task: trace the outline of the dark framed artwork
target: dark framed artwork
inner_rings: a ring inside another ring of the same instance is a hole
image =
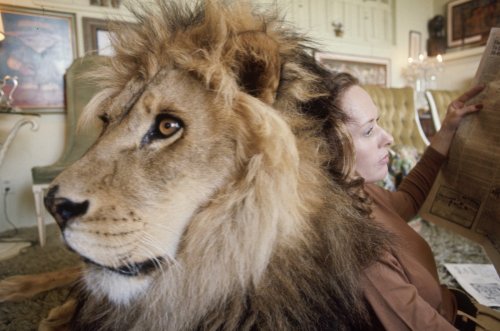
[[[456,0],[448,3],[447,8],[447,47],[453,47],[462,46],[468,44],[476,44],[481,45],[486,43],[491,28],[500,25],[500,0]]]
[[[316,60],[327,69],[333,72],[347,72],[353,75],[359,80],[361,85],[377,85],[385,87],[390,86],[390,59],[339,54],[327,52],[315,52],[314,56]]]
[[[83,17],[82,20],[84,40],[84,47],[85,53],[92,53],[100,55],[111,56],[113,55],[113,50],[111,46],[110,39],[110,33],[108,30],[108,26],[110,22],[107,20],[87,17]]]
[[[64,112],[64,75],[66,70],[72,63],[77,53],[75,38],[75,18],[73,14],[43,10],[30,9],[11,6],[0,5],[0,9],[5,29],[5,38],[0,44],[0,77],[9,76],[17,76],[19,85],[13,96],[13,105],[20,108],[38,112]]]
[[[422,43],[421,38],[421,33],[417,31],[410,30],[409,35],[409,53],[408,57],[414,60],[417,60],[422,52],[421,51],[421,47]]]

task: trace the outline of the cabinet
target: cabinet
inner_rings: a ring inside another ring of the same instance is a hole
[[[328,38],[332,38],[337,41],[361,45],[370,45],[381,46],[394,44],[394,12],[395,0],[251,0],[259,6],[265,7],[278,5],[285,15],[285,19],[308,33],[313,32]],[[89,0],[32,0],[35,5],[66,8],[73,7],[90,12],[102,12],[117,13],[114,9],[94,6],[89,6]],[[336,37],[333,30],[332,22],[341,23],[344,32],[342,37]],[[28,0],[5,0],[6,3],[13,2],[28,2]],[[120,12],[127,14],[122,5]]]
[[[286,20],[294,24],[306,32],[314,31],[320,35],[338,39],[338,41],[357,44],[390,45],[394,43],[394,0],[274,0],[254,0],[257,4],[264,5],[276,4],[283,10]],[[342,37],[336,37],[334,33],[333,22],[342,24],[343,32]]]

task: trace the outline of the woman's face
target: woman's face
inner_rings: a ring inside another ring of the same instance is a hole
[[[356,153],[356,158],[355,169],[358,175],[364,178],[366,182],[371,183],[384,179],[388,171],[389,151],[389,147],[393,142],[393,137],[378,125],[378,111],[371,98],[365,90],[358,86],[351,86],[344,94],[341,102],[341,106],[347,113],[350,118],[347,127],[352,137]]]

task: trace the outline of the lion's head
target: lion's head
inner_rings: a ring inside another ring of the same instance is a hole
[[[139,23],[117,25],[113,43],[116,53],[107,66],[93,73],[103,84],[103,90],[88,104],[85,117],[101,119],[103,128],[99,139],[86,155],[56,178],[46,198],[46,204],[60,226],[66,243],[87,262],[84,287],[75,326],[108,329],[216,329],[263,328],[275,329],[335,327],[340,329],[356,325],[363,310],[356,286],[358,272],[378,254],[377,233],[353,205],[352,196],[346,193],[347,179],[343,177],[344,157],[349,145],[343,143],[342,112],[332,110],[326,71],[317,66],[302,44],[306,39],[288,30],[274,15],[255,14],[250,7],[237,3],[226,5],[214,0],[190,5],[159,0],[152,6],[131,5]]]

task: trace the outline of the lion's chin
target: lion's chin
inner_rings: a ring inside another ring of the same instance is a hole
[[[129,263],[116,267],[106,266],[98,263],[86,257],[83,257],[84,262],[91,264],[98,267],[103,268],[121,275],[131,277],[135,277],[149,274],[158,268],[160,268],[160,264],[165,260],[161,257],[153,259],[146,260],[141,262]]]
[[[112,302],[119,305],[126,305],[146,292],[152,281],[152,277],[141,273],[131,277],[131,275],[122,273],[117,270],[90,263],[84,273],[84,281],[88,290],[96,296],[99,297],[104,295]]]

